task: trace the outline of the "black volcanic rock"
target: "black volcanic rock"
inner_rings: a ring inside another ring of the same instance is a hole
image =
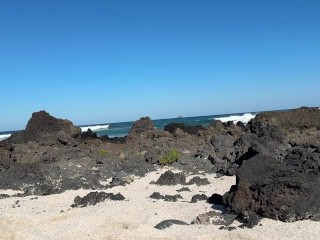
[[[32,117],[29,121],[27,125],[25,130],[17,132],[11,135],[11,137],[7,140],[12,143],[25,143],[29,141],[44,142],[45,144],[48,143],[50,144],[59,143],[63,145],[68,145],[68,143],[73,143],[73,140],[79,138],[81,135],[81,129],[73,125],[71,121],[67,120],[58,119],[49,115],[46,111],[41,111],[32,114]]]
[[[189,224],[179,220],[167,220],[163,221],[155,226],[155,228],[159,230],[163,230],[172,226],[173,225],[184,225],[188,226]]]
[[[5,169],[9,169],[14,163],[14,160],[9,158],[11,158],[12,151],[14,150],[14,147],[10,145],[11,144],[7,141],[0,141],[0,167]]]
[[[158,192],[154,192],[150,197],[150,198],[158,200],[163,200],[169,202],[177,202],[179,198],[180,199],[182,198],[181,195],[177,194],[179,195],[164,195],[164,196],[162,195]]]
[[[103,192],[92,192],[82,198],[80,197],[79,196],[74,199],[74,204],[73,204],[70,206],[74,208],[78,207],[82,207],[93,206],[108,199],[114,201],[121,201],[125,200],[125,197],[120,194],[107,193]]]
[[[89,128],[86,132],[82,132],[81,134],[81,138],[84,139],[88,139],[93,138],[93,139],[97,138],[97,134],[95,133]]]
[[[205,129],[202,125],[190,126],[188,126],[182,123],[171,123],[167,125],[166,125],[164,129],[164,130],[169,132],[173,134],[175,133],[177,129],[181,129],[184,132],[188,133],[192,135],[198,135],[200,131]]]
[[[279,161],[269,156],[257,155],[243,163],[237,173],[237,183],[235,187],[232,187],[231,191],[223,196],[223,201],[225,206],[230,208],[232,212],[236,214],[248,223],[256,220],[258,216],[265,217],[286,222],[291,222],[299,220],[310,219],[319,220],[320,214],[320,192],[319,188],[320,180],[319,172],[320,166],[319,153],[312,153],[298,152],[294,151],[286,156],[285,161]]]
[[[149,117],[142,117],[144,118],[140,118],[140,120],[136,121],[133,125],[128,135],[128,138],[131,138],[136,136],[140,136],[146,132],[154,130],[154,125],[152,121]]]
[[[198,195],[194,195],[191,200],[191,203],[197,203],[199,201],[207,201],[208,199],[208,197],[204,194],[196,194]]]
[[[247,129],[246,128],[246,126],[243,122],[239,121],[235,124],[243,130]]]
[[[181,192],[191,192],[191,190],[187,187],[183,187],[183,188],[176,190],[176,191],[180,193]]]
[[[173,173],[172,171],[168,171],[166,172],[160,176],[161,177],[157,180],[156,184],[161,186],[166,185],[172,186],[177,185],[179,184],[184,185],[186,184],[186,180],[185,176],[180,173]]]
[[[222,205],[223,203],[223,197],[219,194],[214,194],[209,198],[208,199],[208,203],[216,205]]]
[[[318,152],[311,152],[305,149],[301,148],[296,148],[287,155],[284,159],[284,163],[285,163],[295,171],[300,173],[304,173],[308,175],[320,176],[320,153]]]
[[[200,186],[209,185],[210,183],[207,178],[201,178],[197,176],[195,177],[193,177],[187,184],[187,185],[191,185],[196,184],[194,185]]]

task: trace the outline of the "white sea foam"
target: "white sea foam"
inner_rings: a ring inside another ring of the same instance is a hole
[[[235,124],[240,121],[244,123],[245,124],[247,124],[251,119],[255,118],[256,114],[246,113],[240,116],[238,115],[227,116],[229,117],[214,118],[214,120],[221,120],[219,121],[226,122],[233,121]]]
[[[87,129],[91,129],[93,131],[105,130],[109,128],[109,124],[105,125],[99,125],[91,126],[81,127],[82,132],[85,132],[89,130]]]
[[[0,141],[4,140],[10,137],[12,135],[10,134],[3,134],[5,135],[0,135]]]

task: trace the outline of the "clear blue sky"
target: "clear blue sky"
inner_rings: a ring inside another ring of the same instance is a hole
[[[306,105],[311,106],[320,106],[320,0],[270,0],[266,1],[248,0],[96,0],[0,0],[0,74],[1,104],[0,131],[24,128],[32,112],[44,109],[54,116],[70,119],[76,124],[84,124],[133,120],[146,115],[155,119],[179,116],[189,116],[290,108]]]

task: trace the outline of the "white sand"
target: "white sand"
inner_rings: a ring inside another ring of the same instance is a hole
[[[266,219],[262,221],[262,225],[251,229],[239,229],[231,232],[219,230],[219,226],[212,225],[206,226],[195,225],[187,226],[180,226],[176,225],[161,231],[153,227],[164,220],[173,219],[184,221],[189,223],[196,218],[199,214],[208,212],[212,210],[211,205],[204,202],[199,202],[195,204],[190,203],[192,196],[199,193],[203,193],[209,196],[214,193],[224,194],[235,181],[235,177],[214,178],[214,175],[206,176],[212,184],[207,186],[198,187],[194,185],[188,186],[193,192],[181,192],[183,198],[177,202],[167,202],[150,199],[149,196],[154,192],[159,192],[163,195],[167,194],[172,195],[179,194],[175,191],[184,186],[162,186],[150,185],[150,181],[156,181],[161,173],[153,172],[143,178],[137,179],[130,185],[123,187],[116,187],[107,192],[120,193],[126,197],[126,201],[120,202],[106,201],[91,207],[71,209],[70,206],[77,195],[83,196],[91,192],[87,190],[69,191],[62,194],[39,197],[32,200],[32,196],[21,198],[12,197],[0,200],[0,239],[85,239],[239,239],[243,240],[254,239],[320,239],[320,223],[309,221],[290,223],[284,223]],[[240,225],[235,221],[234,226]]]

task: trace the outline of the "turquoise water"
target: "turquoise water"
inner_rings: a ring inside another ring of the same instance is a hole
[[[165,126],[170,123],[175,122],[179,123],[183,123],[190,126],[199,125],[208,126],[214,119],[221,118],[221,120],[225,122],[230,120],[231,121],[236,121],[240,120],[246,123],[256,115],[256,111],[251,113],[228,114],[223,115],[219,115],[203,116],[195,117],[177,118],[167,119],[153,120],[155,127],[163,130]],[[102,129],[94,130],[98,136],[102,136],[107,135],[110,137],[117,137],[126,136],[129,132],[134,122],[124,122],[120,123],[103,124],[104,126],[108,125],[108,128]]]

